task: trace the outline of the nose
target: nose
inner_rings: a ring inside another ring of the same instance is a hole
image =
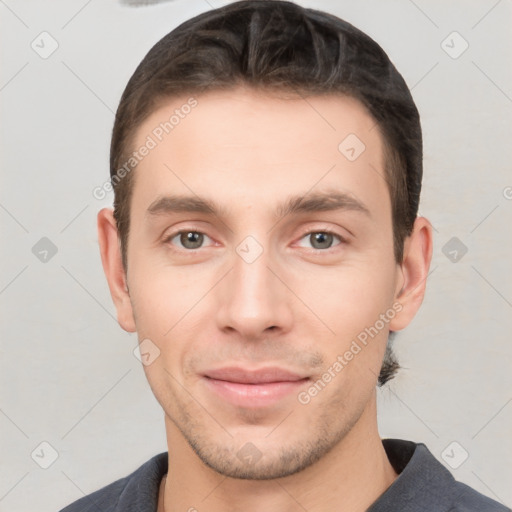
[[[277,262],[265,248],[254,261],[239,247],[233,256],[233,264],[231,270],[222,281],[217,293],[217,320],[218,328],[224,331],[237,331],[240,337],[246,341],[259,341],[267,337],[272,333],[272,336],[290,330],[292,322],[291,297],[291,292],[283,282]],[[249,248],[254,252],[254,247]]]

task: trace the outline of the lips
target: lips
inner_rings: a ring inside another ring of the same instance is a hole
[[[265,384],[279,382],[295,382],[301,380],[307,377],[276,367],[269,367],[257,370],[250,370],[237,367],[229,367],[221,369],[211,370],[205,373],[205,377],[212,379],[243,384]]]
[[[203,381],[209,393],[215,394],[216,399],[220,398],[224,401],[237,407],[259,409],[278,404],[282,400],[295,396],[310,381],[309,377],[278,367],[268,367],[256,370],[251,370],[239,367],[226,367],[221,369],[210,370],[203,374]]]

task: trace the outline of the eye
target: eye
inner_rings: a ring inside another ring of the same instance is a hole
[[[197,231],[187,230],[183,230],[176,233],[172,234],[163,241],[166,243],[170,243],[174,245],[181,244],[181,248],[189,250],[193,250],[201,248],[205,238],[211,240],[208,236],[203,233]]]
[[[315,232],[310,232],[303,236],[301,240],[308,239],[312,245],[313,249],[320,250],[330,249],[333,245],[333,241],[336,237],[339,241],[338,245],[344,241],[342,237],[333,232],[329,231],[313,231]],[[305,245],[298,244],[302,247]]]

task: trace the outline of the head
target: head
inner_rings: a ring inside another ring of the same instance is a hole
[[[145,368],[150,384],[167,417],[205,463],[232,476],[267,478],[310,465],[351,430],[367,409],[378,385],[390,379],[399,366],[391,351],[390,334],[407,326],[421,303],[431,251],[429,223],[417,217],[422,175],[422,141],[419,115],[404,80],[377,43],[350,24],[334,16],[283,1],[244,1],[206,12],[180,25],[157,43],[138,66],[121,97],[112,134],[110,169],[115,195],[113,215],[100,211],[99,226],[103,262],[121,325],[152,346],[161,355]],[[307,379],[293,401],[290,395],[269,407],[248,407],[215,401],[205,374],[226,365],[257,369],[267,365],[284,367]],[[285,424],[270,440],[261,435],[289,409],[298,423],[313,419],[319,439],[296,439]],[[250,470],[235,455],[248,441],[266,450],[267,463]],[[197,402],[211,404],[211,416],[198,408]]]

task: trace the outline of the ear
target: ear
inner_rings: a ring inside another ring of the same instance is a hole
[[[432,227],[429,221],[423,217],[417,217],[414,224],[413,231],[409,237],[405,240],[404,247],[404,256],[403,261],[400,265],[400,271],[401,275],[398,281],[394,299],[401,304],[403,310],[390,321],[390,331],[397,331],[403,329],[411,322],[418,310],[423,300],[426,287],[426,282],[431,261],[433,240]]]
[[[97,219],[98,237],[103,268],[106,276],[113,301],[117,311],[118,322],[123,329],[129,332],[136,332],[135,322],[127,284],[126,274],[122,262],[120,246],[116,222],[113,215],[113,210],[108,208],[103,208],[98,214]]]

